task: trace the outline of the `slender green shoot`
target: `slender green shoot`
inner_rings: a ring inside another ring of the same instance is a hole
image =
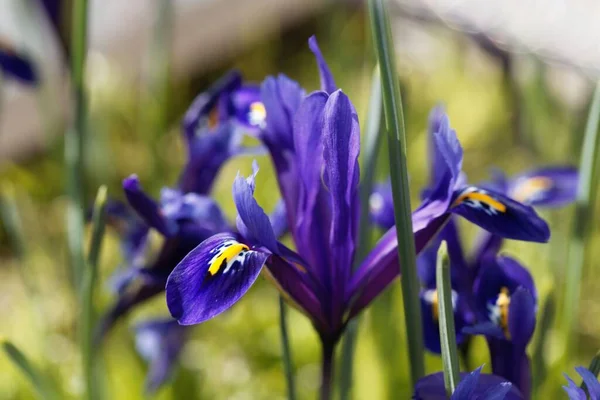
[[[72,34],[71,69],[74,112],[74,120],[72,125],[65,134],[65,161],[67,172],[67,192],[68,196],[67,217],[67,229],[69,253],[73,279],[76,289],[81,283],[81,278],[85,265],[85,260],[83,248],[84,224],[84,174],[85,162],[84,152],[87,127],[87,104],[84,80],[87,50],[87,36],[88,14],[87,0],[73,0],[72,21],[73,25]]]
[[[543,382],[547,371],[546,364],[544,357],[546,346],[555,316],[556,312],[556,301],[553,292],[548,292],[544,305],[540,314],[540,318],[537,326],[538,336],[533,349],[532,354],[533,387],[534,394]]]
[[[282,358],[287,387],[288,400],[296,400],[296,390],[292,357],[291,348],[287,326],[287,306],[282,296],[280,296],[279,299],[280,331],[282,344]]]
[[[358,246],[355,259],[355,268],[359,265],[368,253],[372,228],[369,222],[369,202],[374,183],[377,160],[377,156],[381,141],[382,96],[381,82],[378,66],[373,72],[370,97],[363,143],[362,148],[363,157],[361,183],[359,193],[361,204],[358,235]],[[352,385],[354,353],[355,350],[359,319],[355,318],[347,327],[342,346],[340,378],[340,399],[344,400],[349,399]]]
[[[598,129],[600,118],[600,82],[598,82],[591,105],[586,126],[579,169],[579,182],[574,221],[570,241],[567,267],[565,295],[563,305],[561,326],[565,345],[565,354],[572,354],[573,347],[576,342],[571,338],[576,327],[576,319],[579,314],[579,299],[581,288],[582,275],[585,262],[585,247],[589,234],[590,223],[594,221],[593,212],[598,184],[594,179],[594,168],[599,167],[600,155],[600,143]]]
[[[98,272],[98,261],[104,232],[105,222],[105,209],[107,197],[107,191],[106,186],[101,186],[98,190],[94,206],[92,221],[92,233],[88,256],[88,263],[83,278],[82,292],[81,329],[81,347],[83,366],[83,371],[88,399],[96,399],[99,397],[97,388],[95,382],[95,351],[93,343],[93,334],[95,314],[94,307],[94,296]]]
[[[444,380],[446,391],[449,397],[453,393],[460,379],[459,372],[459,362],[456,339],[452,293],[450,270],[450,261],[447,250],[447,243],[443,241],[438,251],[436,269],[436,280],[438,300],[439,332],[440,332],[441,350],[444,376]]]
[[[42,399],[51,400],[55,400],[59,398],[47,379],[31,361],[27,358],[23,352],[10,342],[4,339],[0,339],[0,345],[7,356],[12,362],[30,382]]]
[[[390,171],[394,204],[394,213],[398,238],[398,251],[400,264],[402,268],[402,288],[405,319],[411,375],[413,386],[424,374],[424,352],[419,295],[419,283],[416,270],[416,263],[415,246],[412,227],[410,196],[407,167],[406,148],[406,141],[401,96],[395,60],[395,55],[387,9],[384,0],[369,0],[368,5],[374,42],[382,79],[384,113],[388,135],[388,144],[390,163]]]

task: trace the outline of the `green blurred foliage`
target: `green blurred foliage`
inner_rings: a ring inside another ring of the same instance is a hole
[[[364,120],[373,62],[365,16],[361,9],[333,6],[297,26],[260,39],[233,59],[225,60],[214,70],[176,82],[169,78],[167,97],[159,98],[129,82],[107,62],[89,77],[91,115],[85,190],[90,202],[99,184],[107,184],[111,197],[122,198],[121,179],[136,172],[147,191],[157,197],[160,187],[175,184],[185,158],[179,125],[183,113],[195,95],[230,67],[239,68],[249,80],[260,81],[268,74],[284,72],[310,90],[318,89],[318,73],[306,39],[315,32],[339,86],[350,96]],[[534,60],[527,60],[535,68],[531,78],[517,85],[519,102],[506,90],[507,83],[499,66],[464,36],[440,27],[431,29],[444,51],[425,70],[410,60],[398,59],[406,109],[409,168],[414,209],[427,176],[426,137],[427,114],[434,104],[443,101],[466,152],[464,168],[473,183],[488,178],[489,167],[497,166],[512,174],[541,164],[562,163],[577,164],[585,109],[571,110],[545,87],[544,68]],[[52,142],[46,152],[0,170],[3,193],[15,201],[22,224],[26,252],[20,258],[6,228],[0,232],[0,333],[15,343],[54,380],[65,398],[79,398],[83,391],[76,334],[78,303],[71,288],[64,228],[65,208],[62,138]],[[155,399],[284,399],[285,392],[277,317],[277,291],[262,279],[230,312],[195,328],[172,383],[160,390]],[[360,326],[354,386],[356,399],[409,398],[410,393],[399,285],[394,285],[365,313]],[[588,267],[582,293],[583,308],[578,319],[578,352],[561,359],[562,344],[554,326],[547,333],[542,362],[548,374],[535,398],[561,397],[562,371],[573,372],[574,365],[586,365],[600,346],[598,316],[598,281],[593,279],[600,250],[598,227],[588,248]],[[147,317],[168,314],[162,295],[138,308],[115,328],[100,349],[105,399],[144,399],[143,384],[146,367],[134,350],[131,327]],[[554,233],[549,245],[509,242],[503,249],[516,255],[532,271],[541,294],[540,310],[548,292],[553,291],[560,301],[572,209],[541,212],[551,224]],[[305,317],[292,309],[289,319],[299,399],[314,399],[318,384],[320,350],[317,337]],[[104,310],[114,299],[106,283],[121,261],[117,233],[109,229],[102,251],[97,309]],[[247,175],[252,159],[244,157],[229,162],[221,172],[213,193],[230,218],[236,216],[231,195],[232,180],[238,170]],[[0,399],[34,399],[34,391],[4,356],[0,356]],[[280,196],[268,157],[260,155],[256,198],[268,211]],[[489,361],[485,340],[476,337],[466,367],[471,369]],[[465,246],[470,249],[477,230],[461,222]],[[387,178],[387,151],[382,148],[377,171],[381,180]],[[511,117],[520,106],[522,135],[518,136]],[[428,373],[441,369],[439,358],[427,355]],[[15,190],[5,191],[8,183]]]

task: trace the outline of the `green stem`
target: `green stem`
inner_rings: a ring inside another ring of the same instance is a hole
[[[355,260],[355,267],[359,265],[368,253],[370,245],[371,226],[369,222],[369,201],[373,188],[378,150],[381,142],[382,93],[380,76],[377,67],[373,73],[368,113],[364,138],[363,151],[362,176],[359,196],[361,203],[358,236],[358,245]],[[353,361],[358,331],[358,317],[350,322],[345,333],[342,348],[340,380],[340,400],[349,399],[352,385],[353,367]]]
[[[569,253],[567,266],[566,285],[561,327],[563,332],[565,343],[565,354],[572,354],[574,343],[572,337],[579,312],[579,299],[581,288],[581,282],[585,259],[585,245],[588,239],[590,222],[594,220],[593,215],[593,207],[595,203],[597,187],[597,183],[594,179],[594,169],[598,167],[600,159],[600,141],[598,137],[598,128],[600,116],[600,83],[598,81],[590,109],[586,126],[579,169],[579,183],[572,234],[569,247]]]
[[[291,400],[296,400],[296,393],[291,350],[287,326],[287,306],[283,298],[280,295],[279,300],[280,322],[280,331],[282,343],[282,355],[284,371],[286,379],[288,399]]]
[[[324,340],[322,342],[322,366],[321,373],[320,400],[327,400],[331,399],[332,386],[332,382],[334,374],[334,355],[335,345],[332,341]]]
[[[444,379],[446,391],[449,397],[454,392],[459,381],[459,362],[457,348],[452,299],[452,295],[450,271],[450,262],[447,250],[447,244],[443,240],[437,254],[436,278],[438,301],[439,329],[440,335],[442,364],[443,362]]]
[[[87,108],[84,78],[85,74],[85,65],[87,49],[87,0],[74,0],[72,12],[73,25],[72,32],[72,61],[71,70],[74,100],[74,118],[73,126],[68,129],[65,135],[65,160],[67,171],[67,189],[68,197],[67,220],[69,253],[75,287],[80,287],[82,271],[85,267],[85,260],[83,250],[84,216],[84,200],[83,195],[84,173],[84,151],[87,126]]]
[[[87,395],[89,399],[95,399],[99,398],[98,390],[95,380],[95,367],[94,363],[95,351],[93,344],[93,334],[95,313],[94,308],[94,295],[98,272],[98,261],[104,232],[105,220],[105,208],[107,197],[107,190],[105,186],[101,186],[98,191],[95,202],[92,220],[92,233],[88,257],[88,264],[83,277],[82,295],[81,328],[81,348],[83,364],[83,370]]]
[[[30,382],[42,399],[50,400],[54,400],[59,398],[57,394],[50,384],[48,380],[30,361],[19,349],[7,340],[2,339],[0,342],[2,349],[11,361],[22,373]]]
[[[402,286],[404,310],[411,375],[413,386],[424,373],[424,352],[419,295],[419,283],[416,271],[416,257],[411,215],[410,195],[407,168],[406,147],[406,141],[401,97],[395,61],[395,55],[387,9],[384,0],[369,0],[368,5],[377,57],[379,62],[382,79],[384,112],[388,134],[388,143],[390,163],[390,170],[394,204],[394,211],[398,240],[398,251],[402,274],[401,282]]]
[[[532,392],[535,393],[544,381],[547,370],[544,357],[546,345],[549,337],[556,312],[556,302],[553,292],[549,292],[547,296],[541,312],[537,328],[538,336],[532,351],[533,388]]]

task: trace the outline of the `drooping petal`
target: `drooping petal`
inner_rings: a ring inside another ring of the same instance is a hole
[[[520,346],[524,349],[530,341],[534,331],[536,322],[536,302],[532,294],[523,287],[519,287],[511,296],[508,314],[508,328],[511,340],[516,346]]]
[[[331,94],[337,90],[336,84],[332,74],[322,54],[318,45],[316,37],[314,35],[309,38],[309,47],[315,56],[318,66],[321,83],[321,90],[329,94]]]
[[[518,201],[535,207],[539,206],[554,207],[558,207],[566,205],[576,200],[579,176],[577,168],[569,166],[555,166],[542,168],[523,173],[511,179],[508,189],[508,196]]]
[[[535,211],[532,207],[521,204],[499,193],[481,189],[473,186],[469,186],[455,192],[450,211],[460,215],[491,233],[505,238],[528,241],[541,242],[548,242],[550,235],[550,231],[547,224]]]
[[[135,334],[135,343],[137,351],[149,364],[149,370],[146,379],[145,385],[147,393],[153,393],[169,380],[177,364],[178,358],[187,338],[187,329],[171,319],[154,320],[146,321],[135,326],[134,330]]]
[[[277,253],[277,242],[269,218],[253,197],[254,189],[254,177],[258,171],[256,162],[253,163],[254,173],[247,180],[238,174],[234,182],[233,189],[233,198],[239,215],[239,219],[244,225],[240,231],[243,233],[246,238],[256,244],[262,245],[274,253]]]
[[[222,233],[213,236],[203,242],[186,256],[175,268],[168,278],[166,289],[167,305],[172,316],[182,325],[189,325],[201,323],[227,310],[245,294],[257,278],[270,254],[252,250],[244,244],[239,242],[235,236],[229,233]]]
[[[132,175],[123,181],[123,186],[126,197],[129,203],[138,214],[148,225],[167,237],[174,235],[177,229],[174,221],[170,221],[165,217],[155,201],[148,196],[142,189],[138,179],[137,175]]]
[[[594,400],[600,400],[600,384],[596,375],[595,375],[585,367],[580,366],[575,368],[578,374],[582,377],[583,381],[587,387],[587,390],[590,395],[590,398]]]
[[[28,57],[23,54],[18,54],[15,49],[6,43],[0,42],[0,71],[7,76],[18,80],[27,84],[36,84],[38,81],[38,75],[33,63]]]

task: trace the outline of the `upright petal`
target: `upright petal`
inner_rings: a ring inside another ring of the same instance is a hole
[[[281,73],[278,77],[267,77],[261,85],[261,98],[266,111],[266,127],[262,135],[262,139],[269,148],[272,154],[277,153],[283,150],[293,151],[293,131],[292,129],[294,116],[303,98],[305,93],[298,83],[290,79]]]
[[[444,173],[447,168],[446,162],[442,155],[436,148],[435,135],[444,127],[445,129],[445,121],[447,118],[443,106],[439,105],[432,109],[429,115],[428,134],[428,143],[429,161],[431,165],[430,178],[430,185],[434,185],[443,178]]]
[[[167,237],[174,235],[177,229],[174,221],[171,221],[166,218],[154,200],[149,197],[142,189],[137,176],[136,175],[132,175],[123,181],[123,186],[127,200],[132,207],[144,221],[148,225]]]
[[[255,281],[270,254],[252,250],[246,245],[238,241],[234,235],[227,233],[221,233],[213,236],[203,242],[186,256],[175,268],[168,279],[166,287],[167,304],[172,316],[182,325],[188,325],[201,323],[227,310],[245,294]]]
[[[511,179],[508,189],[508,196],[518,201],[535,207],[539,206],[558,207],[566,205],[576,200],[579,176],[577,168],[569,166],[555,166],[542,168],[526,172]]]
[[[339,89],[330,96],[325,106],[324,115],[323,143],[324,147],[324,179],[330,195],[332,216],[329,238],[330,254],[329,266],[332,271],[333,296],[343,301],[346,282],[350,274],[355,253],[359,206],[358,186],[359,180],[359,172],[358,159],[360,147],[360,134],[357,115],[348,97]]]
[[[511,340],[516,346],[520,346],[524,349],[532,338],[536,323],[536,301],[533,295],[527,290],[519,286],[511,296],[511,300],[508,313],[509,316],[508,327]]]
[[[309,38],[309,47],[315,56],[318,65],[320,78],[321,82],[321,90],[329,94],[331,94],[337,90],[336,84],[332,74],[319,48],[316,37],[314,35]]]
[[[600,400],[600,384],[596,375],[595,375],[590,371],[584,367],[580,366],[575,368],[575,369],[582,378],[587,387],[588,393],[590,394],[590,398],[594,400]]]
[[[215,108],[220,97],[224,93],[228,93],[241,86],[242,78],[239,72],[235,71],[230,71],[216,82],[204,92],[200,93],[194,100],[186,112],[183,121],[183,131],[190,147],[193,140],[197,135],[198,130],[213,124],[211,113]]]
[[[254,177],[258,171],[256,163],[254,163],[254,173],[247,180],[238,174],[234,182],[233,189],[233,196],[240,220],[244,223],[242,228],[245,237],[254,243],[265,247],[274,253],[278,252],[277,241],[269,218],[253,197],[254,187]]]
[[[569,378],[570,377],[565,374],[564,375],[568,382],[568,386],[562,386],[565,391],[569,397],[569,400],[587,400],[587,396],[584,390],[578,387],[573,380]]]
[[[546,222],[540,218],[533,208],[522,204],[496,192],[481,189],[474,186],[468,186],[455,192],[450,211],[460,215],[491,233],[505,238],[528,241],[541,242],[548,242],[550,235],[550,231]]]

